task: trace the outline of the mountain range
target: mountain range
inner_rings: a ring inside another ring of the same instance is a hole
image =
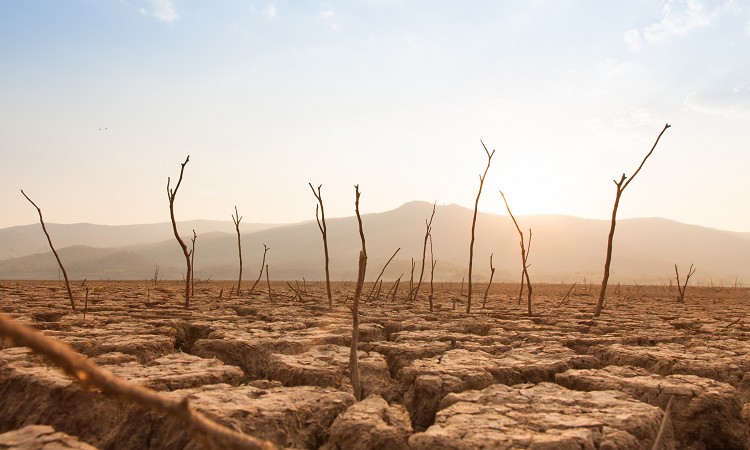
[[[661,218],[618,219],[610,282],[667,283],[674,275],[674,263],[684,272],[694,262],[697,272],[693,279],[698,283],[748,283],[750,279],[750,233],[732,232],[681,223]],[[184,257],[172,234],[171,223],[144,225],[110,226],[86,224],[47,224],[47,228],[70,277],[77,279],[151,279],[158,266],[158,278],[181,279],[185,270]],[[533,215],[516,217],[527,239],[529,227],[533,232],[529,260],[532,282],[599,281],[603,266],[610,221],[555,215]],[[258,278],[264,245],[269,247],[266,259],[271,279],[296,280],[319,280],[325,277],[322,239],[316,221],[292,224],[240,224],[245,281]],[[433,204],[416,201],[383,213],[362,214],[368,256],[368,279],[374,279],[394,252],[400,249],[384,274],[385,280],[409,279],[414,258],[416,279],[420,273],[426,222],[432,211]],[[518,233],[509,216],[481,213],[477,216],[473,279],[486,282],[490,273],[490,257],[492,253],[496,281],[519,282],[521,265]],[[0,229],[0,279],[58,279],[58,267],[39,224]],[[467,275],[472,210],[456,205],[437,205],[432,226],[432,234],[436,281],[460,280]],[[177,224],[188,245],[193,229],[198,233],[195,248],[196,279],[236,279],[238,270],[237,238],[233,223],[228,221],[191,221]],[[331,275],[332,281],[352,281],[356,278],[360,241],[356,216],[327,219]],[[426,257],[425,279],[429,279],[430,250],[428,245]]]

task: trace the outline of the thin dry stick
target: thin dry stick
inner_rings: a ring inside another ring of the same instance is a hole
[[[243,263],[242,258],[241,237],[240,232],[239,225],[242,219],[238,214],[237,208],[235,205],[235,213],[232,217],[236,230],[237,236],[238,245],[239,263],[239,271],[237,289],[238,297],[241,291],[241,286]]]
[[[664,434],[666,430],[666,424],[670,419],[670,415],[672,403],[674,396],[671,394],[665,409],[658,433],[656,437],[653,445],[651,450],[659,450]]]
[[[490,256],[490,262],[491,274],[486,290],[484,294],[482,305],[482,309],[486,308],[486,303],[488,295],[494,275],[496,269],[493,265],[493,258],[494,254],[493,252]]]
[[[11,317],[0,312],[0,335],[10,339],[16,344],[27,347],[47,357],[52,363],[61,368],[70,376],[82,384],[84,388],[96,388],[106,395],[137,403],[147,408],[167,414],[182,422],[189,434],[200,443],[210,449],[278,449],[276,445],[271,442],[259,439],[225,427],[210,419],[190,406],[187,398],[177,399],[145,387],[122,380],[96,365],[64,343],[14,321]]]
[[[68,295],[71,305],[73,312],[76,312],[76,308],[75,303],[70,286],[67,274],[58,254],[55,249],[53,245],[50,237],[43,220],[41,209],[21,190],[22,195],[36,208],[38,213],[41,225],[49,244],[51,249],[58,263],[59,267],[63,274],[65,281]]]
[[[327,238],[327,228],[325,220],[324,208],[322,198],[321,190],[322,184],[318,186],[317,191],[313,188],[312,184],[308,183],[312,191],[318,202],[316,206],[316,220],[323,239],[325,260],[326,284],[327,294],[329,306],[329,310],[333,310],[333,303],[330,283],[329,262],[329,258]],[[320,219],[318,216],[318,210],[320,210]]]
[[[191,272],[190,280],[191,286],[191,296],[194,297],[195,295],[195,287],[194,278],[195,272],[194,267],[195,247],[195,243],[197,239],[197,234],[193,228],[193,236],[191,240],[192,243],[192,247],[190,251],[191,259],[191,266],[193,269]]]
[[[412,295],[414,291],[414,276],[415,262],[413,258],[411,258],[411,272],[409,284],[409,291],[407,294],[407,300],[411,300],[412,299]]]
[[[353,320],[350,359],[350,373],[351,381],[355,397],[357,401],[362,400],[362,389],[359,370],[357,349],[358,345],[359,331],[359,304],[365,277],[367,261],[367,256],[365,240],[361,218],[359,210],[359,202],[360,194],[358,184],[355,187],[355,209],[358,222],[362,248],[359,257],[359,265],[358,278],[352,308],[352,314]]]
[[[467,300],[467,307],[466,312],[470,313],[471,309],[472,289],[473,252],[474,248],[476,220],[478,211],[478,204],[482,190],[484,181],[491,163],[491,159],[495,152],[495,149],[490,153],[484,143],[480,140],[488,158],[487,165],[483,175],[480,176],[480,183],[478,193],[476,198],[472,221],[471,232],[471,236],[469,252],[468,287]]]
[[[174,203],[176,195],[183,178],[184,169],[189,160],[189,154],[184,163],[181,164],[181,169],[179,178],[174,190],[170,189],[170,177],[168,177],[167,187],[167,191],[169,202],[170,216],[175,237],[179,244],[183,252],[186,261],[187,271],[185,279],[185,308],[189,308],[190,298],[190,282],[192,271],[192,266],[190,256],[190,254],[187,249],[187,246],[180,236],[177,229],[174,213]]]
[[[430,249],[431,261],[430,284],[430,289],[429,302],[430,312],[434,311],[433,310],[434,288],[434,271],[437,261],[434,260],[433,247],[432,236],[430,233]]]
[[[432,212],[428,222],[427,218],[425,221],[426,229],[424,238],[423,247],[422,262],[419,280],[416,287],[415,291],[413,295],[413,299],[416,300],[423,281],[424,272],[425,270],[426,252],[427,248],[428,240],[431,235],[431,229],[436,207],[436,201],[433,205]]]
[[[264,248],[263,258],[259,275],[255,282],[252,286],[248,294],[249,296],[253,292],[256,286],[261,279],[262,278],[263,270],[265,266],[266,252],[271,249],[265,245],[267,244],[263,244]]]
[[[527,312],[529,316],[532,315],[532,308],[531,304],[532,296],[532,286],[530,282],[530,278],[528,272],[528,266],[527,262],[530,249],[532,236],[531,229],[529,229],[529,237],[528,248],[525,247],[524,235],[519,226],[508,204],[507,200],[502,191],[500,191],[502,197],[504,201],[507,210],[510,215],[520,237],[520,248],[522,260],[522,275],[521,292],[523,292],[523,278],[525,277],[526,281],[528,298],[527,305]],[[521,295],[519,292],[519,303],[520,305]]]
[[[389,295],[390,297],[391,295],[391,300],[395,302],[395,298],[397,294],[398,287],[402,278],[404,274],[403,272],[394,283],[389,290],[385,297],[386,301]]]
[[[89,289],[89,287],[86,287],[85,300],[83,316],[83,324],[85,324],[86,318],[87,308]]]
[[[297,298],[299,298],[300,301],[302,301],[302,298],[299,291],[296,289],[287,281],[286,283],[291,290],[293,291],[294,295],[291,296],[292,299]]]
[[[677,283],[677,287],[679,292],[678,303],[684,303],[684,299],[685,291],[689,281],[690,277],[694,274],[696,269],[694,268],[692,262],[687,275],[684,285],[681,288],[679,275],[678,268],[677,264],[674,265],[675,269]]]
[[[615,231],[617,210],[619,205],[620,198],[624,190],[641,170],[646,161],[653,152],[663,134],[671,125],[665,124],[664,128],[658,136],[651,149],[645,157],[633,175],[629,180],[623,172],[620,182],[613,180],[616,186],[616,195],[611,218],[611,225],[608,237],[607,250],[606,254],[602,284],[594,315],[596,317],[600,316],[603,307],[609,276],[612,256],[613,240]]]
[[[270,282],[269,273],[269,268],[267,264],[265,267],[267,282],[268,289],[269,301],[273,302],[273,300]]]
[[[376,285],[377,285],[389,264],[400,250],[400,246],[390,258],[384,266],[374,283],[370,291],[367,296],[367,300],[369,301],[369,300],[372,295]]]
[[[571,287],[567,292],[563,299],[559,302],[557,306],[558,308],[560,307],[564,304],[575,287],[577,283],[574,283]]]

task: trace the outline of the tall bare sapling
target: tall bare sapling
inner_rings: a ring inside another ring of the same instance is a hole
[[[181,164],[180,176],[176,185],[173,191],[170,187],[171,178],[168,176],[167,191],[169,202],[170,216],[174,235],[180,246],[183,252],[186,262],[185,291],[185,308],[188,308],[190,303],[190,281],[192,274],[192,267],[190,255],[186,244],[180,236],[176,224],[174,213],[174,203],[176,195],[182,181],[185,167],[189,160],[189,154],[184,163]]]
[[[432,212],[428,222],[426,218],[425,221],[426,229],[424,238],[423,247],[422,261],[420,274],[418,282],[413,295],[413,299],[416,300],[423,281],[425,269],[426,252],[427,248],[428,240],[431,235],[432,224],[435,213],[436,205],[436,201],[433,205]]]
[[[680,278],[677,264],[674,265],[676,276],[677,286],[679,293],[678,299],[678,303],[684,303],[684,299],[686,288],[688,284],[690,277],[694,274],[696,269],[694,268],[693,264],[691,264],[686,277],[685,282],[682,287],[680,283]]]
[[[607,288],[610,271],[610,267],[612,256],[613,241],[616,224],[616,217],[620,199],[622,194],[625,189],[640,171],[648,158],[652,154],[664,132],[671,126],[666,124],[656,139],[651,149],[643,159],[641,163],[633,175],[629,178],[623,173],[619,182],[613,179],[616,189],[616,195],[611,217],[611,224],[608,236],[607,248],[602,283],[598,301],[595,310],[594,317],[600,316],[604,304],[604,300]]]
[[[484,181],[485,179],[491,163],[491,159],[495,152],[494,148],[491,154],[481,139],[480,141],[487,155],[487,165],[485,171],[479,178],[480,182],[477,196],[475,202],[471,230],[471,236],[469,252],[468,284],[467,299],[467,305],[466,312],[470,313],[471,309],[472,291],[472,279],[473,259],[475,236],[476,221],[478,210],[478,205],[482,190]]]
[[[262,276],[265,265],[265,261],[267,252],[270,248],[265,245],[267,244],[263,244],[264,248],[264,251],[262,260],[261,267],[258,278],[256,280],[252,286],[248,294],[248,295],[252,294],[252,293],[257,285],[260,281]]]
[[[526,281],[528,299],[527,304],[527,311],[528,315],[532,315],[532,308],[531,304],[532,300],[532,287],[528,271],[529,266],[527,263],[531,245],[532,233],[530,228],[529,231],[529,237],[528,246],[525,245],[524,235],[510,209],[507,201],[502,191],[500,191],[502,197],[504,201],[507,210],[520,236],[520,246],[522,266],[522,272],[521,289],[519,293],[519,304],[520,304],[523,287],[524,277]]]
[[[321,191],[322,185],[319,185],[316,192],[311,183],[308,183],[312,191],[318,202],[316,206],[316,220],[323,239],[325,262],[326,284],[327,294],[329,306],[329,310],[333,310],[332,296],[330,283],[329,262],[329,258],[327,238],[327,228],[325,219],[324,208]],[[320,218],[318,215],[318,211],[320,211]]]
[[[70,286],[68,278],[67,273],[62,263],[60,258],[53,245],[49,234],[47,231],[45,224],[43,220],[41,209],[21,190],[22,195],[35,207],[38,213],[40,221],[41,226],[50,246],[51,250],[55,257],[58,263],[59,267],[63,274],[65,281],[67,292],[73,312],[76,312],[76,307],[72,292]]]
[[[239,264],[239,270],[238,281],[236,291],[239,297],[241,290],[241,286],[243,263],[242,259],[241,236],[239,226],[242,219],[243,218],[239,216],[236,205],[235,208],[235,213],[232,217],[235,226],[237,237],[238,246]]]
[[[359,306],[365,278],[367,258],[365,239],[359,208],[359,201],[360,197],[359,186],[355,185],[355,210],[358,222],[359,232],[361,240],[361,250],[359,255],[358,276],[352,308],[352,316],[353,320],[350,359],[350,375],[355,397],[358,401],[362,399],[362,390],[358,362],[358,352],[359,322]]]

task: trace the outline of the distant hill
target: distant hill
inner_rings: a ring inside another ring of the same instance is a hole
[[[611,277],[612,282],[667,282],[674,274],[673,264],[677,262],[684,271],[694,262],[698,270],[694,278],[697,282],[733,283],[736,277],[746,285],[750,279],[750,234],[725,231],[685,224],[659,218],[618,220]],[[554,215],[517,216],[525,234],[532,227],[533,237],[529,261],[532,281],[547,282],[574,281],[600,281],[610,221]],[[270,248],[267,258],[272,279],[324,279],[322,238],[314,221],[257,230],[242,226],[244,280],[257,278],[265,243]],[[143,279],[152,277],[156,263],[165,279],[180,279],[185,269],[181,250],[172,237],[159,242],[119,246],[115,248],[91,248],[97,246],[62,248],[60,253],[71,278],[102,278]],[[415,277],[419,276],[425,224],[433,206],[425,202],[410,202],[392,211],[362,215],[368,253],[368,279],[374,279],[396,249],[402,248],[384,275],[388,281],[403,275],[407,281],[411,270],[411,257],[416,261]],[[517,232],[508,216],[480,213],[477,220],[474,267],[476,280],[486,281],[489,276],[489,256],[494,252],[495,280],[517,282],[520,277],[520,254]],[[436,265],[436,281],[459,280],[466,276],[472,211],[457,205],[439,205],[436,210],[433,226],[433,242]],[[197,278],[234,279],[237,275],[237,247],[232,222],[227,233],[198,231],[195,262]],[[360,245],[356,217],[328,219],[329,244],[332,280],[355,280]],[[0,278],[57,278],[57,267],[53,256],[45,249],[44,253],[0,261]],[[191,227],[180,226],[186,237]],[[430,277],[428,266],[424,277]]]
[[[97,225],[85,223],[73,224],[65,224],[45,223],[57,249],[77,245],[96,247],[120,247],[132,245],[154,243],[166,240],[174,236],[170,222],[163,223],[115,226]],[[0,260],[20,257],[49,251],[49,246],[39,223],[0,229]],[[230,221],[193,220],[178,223],[179,230],[190,230],[195,229],[197,233],[221,232],[235,233],[234,224]],[[272,224],[243,224],[242,229],[248,232],[266,229],[276,226]]]

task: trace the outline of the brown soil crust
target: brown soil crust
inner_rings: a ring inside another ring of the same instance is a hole
[[[82,286],[75,287],[79,311],[71,313],[63,283],[0,281],[0,310],[66,343],[118,376],[182,398],[220,422],[288,448],[363,449],[390,448],[651,448],[671,395],[673,402],[661,448],[749,449],[750,406],[750,293],[747,289],[688,287],[685,305],[676,303],[677,292],[666,286],[611,286],[602,317],[593,317],[596,292],[579,286],[562,306],[557,306],[570,286],[541,284],[534,288],[534,316],[526,316],[526,304],[518,305],[518,284],[493,284],[484,310],[479,297],[469,315],[458,283],[436,283],[434,312],[429,312],[426,288],[417,302],[408,303],[404,286],[394,300],[381,296],[360,306],[359,355],[364,397],[356,403],[349,378],[352,283],[334,283],[334,311],[328,311],[324,282],[304,283],[302,301],[283,283],[272,283],[274,301],[264,291],[226,299],[232,282],[199,282],[189,310],[183,307],[184,284],[172,282],[89,282],[89,299],[84,322]],[[61,448],[201,448],[175,420],[93,391],[87,391],[39,357],[4,340],[0,344],[0,434],[0,449],[4,439],[31,439],[29,448],[42,448],[51,435]]]

